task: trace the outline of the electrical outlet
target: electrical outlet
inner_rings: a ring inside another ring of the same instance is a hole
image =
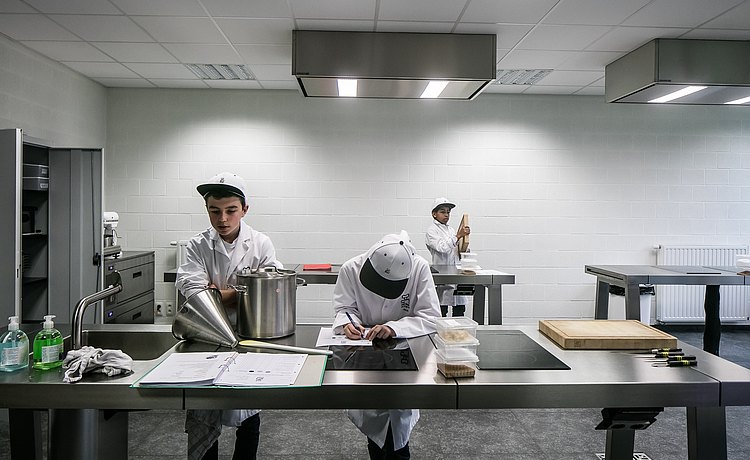
[[[157,316],[164,316],[164,310],[162,304],[163,303],[156,303],[155,308],[154,315]]]
[[[174,314],[173,308],[173,304],[170,302],[169,301],[166,305],[166,315],[169,316],[173,316]]]

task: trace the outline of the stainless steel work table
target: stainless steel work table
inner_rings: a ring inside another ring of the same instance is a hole
[[[570,367],[570,370],[478,370],[474,379],[446,379],[436,369],[434,346],[429,336],[409,340],[415,358],[419,365],[419,371],[326,371],[321,387],[259,388],[248,389],[194,388],[185,389],[135,388],[129,387],[154,365],[157,361],[137,361],[133,375],[117,378],[108,378],[102,375],[88,376],[81,382],[71,385],[61,383],[61,373],[32,370],[0,375],[0,407],[37,409],[56,408],[81,409],[103,409],[268,408],[334,409],[339,408],[399,408],[483,409],[492,408],[600,408],[687,407],[690,458],[726,459],[726,427],[724,407],[730,405],[750,405],[750,370],[680,342],[687,353],[698,357],[698,366],[694,368],[656,368],[631,354],[611,351],[562,350],[532,326],[480,326],[480,330],[520,330]],[[313,346],[319,326],[298,325],[296,335],[277,340],[282,343]],[[632,437],[619,444],[613,441],[623,437],[618,430],[608,430],[607,450],[629,445],[632,450]],[[127,325],[134,327],[165,328],[152,325]],[[193,344],[198,348],[216,348],[209,345]],[[109,449],[112,458],[117,458],[116,449]],[[167,352],[177,351],[178,345]]]
[[[487,292],[487,308],[488,324],[502,325],[502,284],[515,284],[515,275],[495,270],[480,270],[474,274],[464,273],[453,265],[432,265],[432,273],[435,284],[467,284],[476,286],[473,298],[473,312],[472,317],[481,324],[485,321],[485,288]],[[309,284],[335,284],[338,277],[338,271],[341,265],[331,264],[331,270],[316,270],[304,271],[304,264],[299,264],[288,266],[297,272],[298,276],[304,279]]]
[[[746,276],[738,275],[736,267],[681,266],[621,265],[585,265],[585,272],[597,277],[595,312],[595,319],[606,319],[608,315],[609,285],[615,285],[625,288],[625,309],[626,319],[639,319],[640,309],[639,284],[668,285],[706,285],[704,304],[705,315],[704,338],[704,350],[718,355],[720,340],[720,302],[719,285],[744,285],[750,283]]]

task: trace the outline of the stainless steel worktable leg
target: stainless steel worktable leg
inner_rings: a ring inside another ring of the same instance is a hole
[[[484,324],[485,312],[485,285],[475,285],[475,288],[473,298],[473,312],[472,316],[475,321],[480,324]]]
[[[609,290],[610,284],[597,278],[596,292],[595,307],[595,319],[608,319],[608,312]]]
[[[502,325],[502,285],[487,285],[488,297],[488,324],[493,325]]]
[[[727,460],[726,419],[725,406],[719,407],[687,407],[688,458],[691,460]]]

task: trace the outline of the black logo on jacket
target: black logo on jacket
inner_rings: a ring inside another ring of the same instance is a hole
[[[403,294],[401,297],[401,307],[402,311],[407,312],[410,310],[410,294]]]

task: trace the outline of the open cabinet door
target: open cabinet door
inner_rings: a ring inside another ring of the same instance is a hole
[[[21,316],[21,188],[22,166],[22,131],[18,129],[5,129],[0,131],[0,181],[3,185],[3,190],[0,196],[0,233],[7,246],[0,254],[0,318],[3,322],[11,315]]]

